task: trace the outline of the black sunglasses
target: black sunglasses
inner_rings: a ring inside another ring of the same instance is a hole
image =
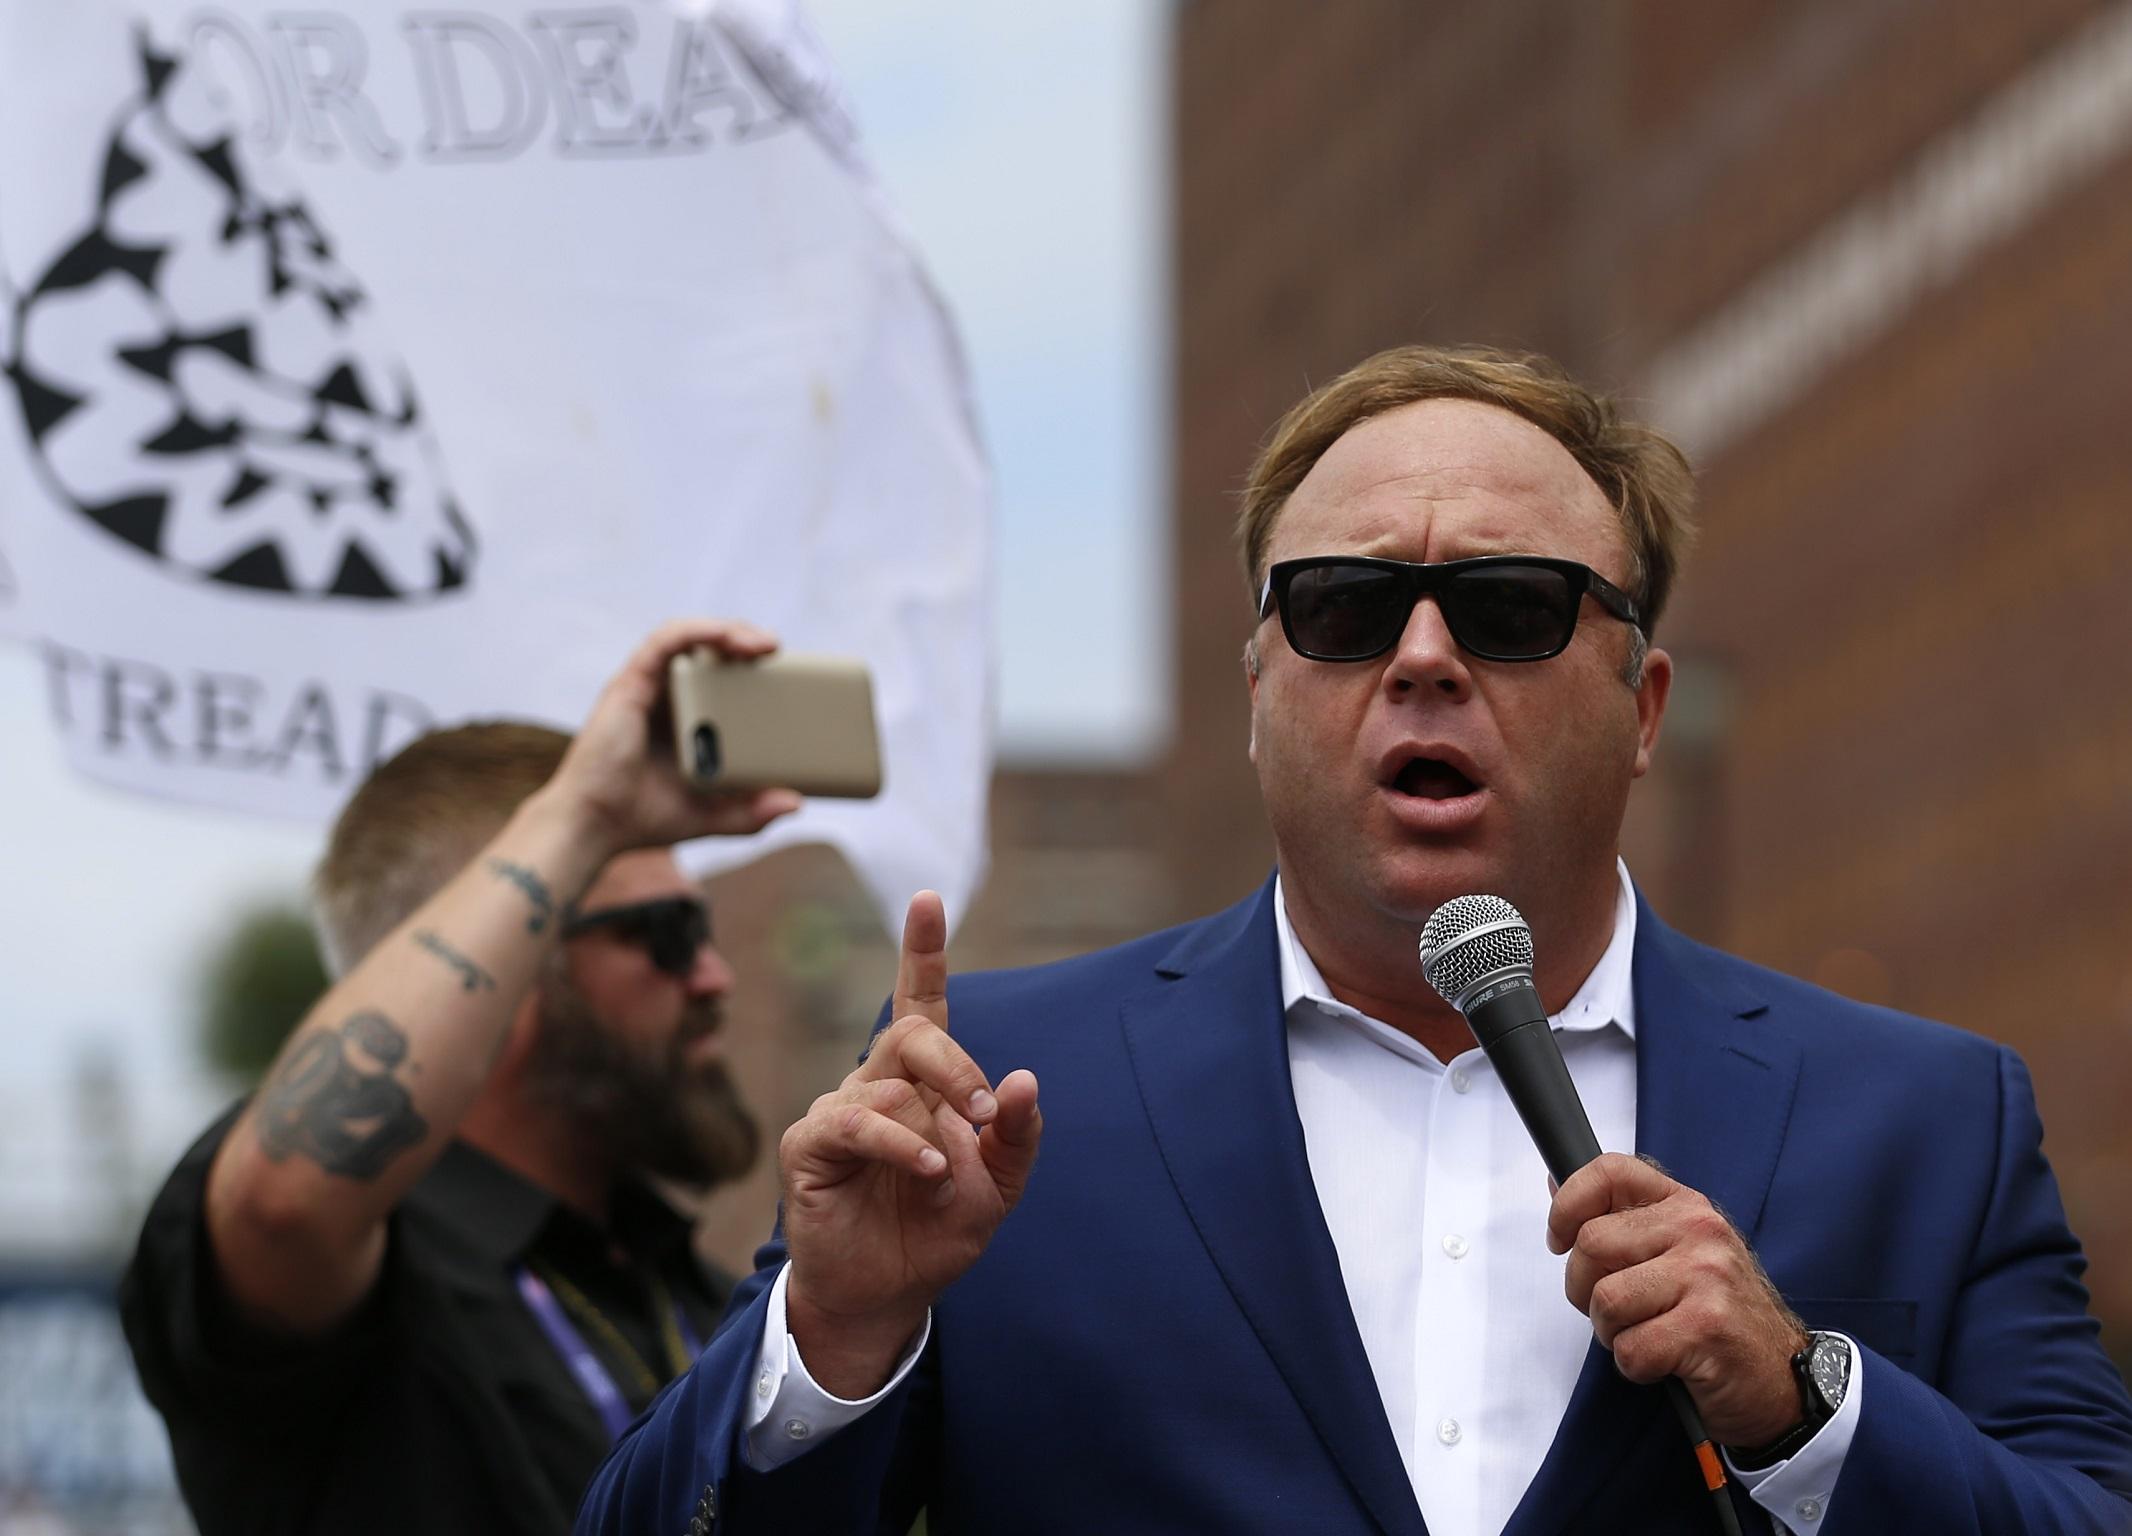
[[[712,939],[709,907],[696,897],[676,896],[579,913],[565,923],[560,934],[568,940],[597,929],[607,929],[619,939],[644,946],[654,967],[683,979],[693,972],[700,949]]]
[[[1271,566],[1260,599],[1260,620],[1276,606],[1290,648],[1308,659],[1332,662],[1369,660],[1393,648],[1405,629],[1416,601],[1433,596],[1454,639],[1468,653],[1492,661],[1539,661],[1561,654],[1573,637],[1583,597],[1588,591],[1612,616],[1640,627],[1637,604],[1625,592],[1582,563],[1536,556],[1500,555],[1426,564],[1357,556],[1319,556],[1281,562]]]

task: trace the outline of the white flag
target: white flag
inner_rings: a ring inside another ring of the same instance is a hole
[[[574,724],[621,657],[659,619],[692,612],[746,616],[775,629],[790,648],[862,655],[874,669],[887,787],[875,803],[817,803],[748,844],[698,844],[700,867],[807,840],[840,845],[888,913],[921,884],[940,888],[957,915],[982,874],[990,740],[990,494],[952,328],[858,160],[831,73],[791,4],[406,5],[366,0],[303,7],[73,0],[0,9],[0,493],[13,492],[0,519],[0,631],[28,638],[45,660],[54,719],[79,769],[116,786],[265,813],[327,819],[368,769],[429,725],[509,715]]]

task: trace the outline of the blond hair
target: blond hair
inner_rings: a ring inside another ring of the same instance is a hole
[[[1654,629],[1693,533],[1693,476],[1683,452],[1656,430],[1626,419],[1614,398],[1585,388],[1549,358],[1484,348],[1407,346],[1380,352],[1304,397],[1278,423],[1249,471],[1236,530],[1252,599],[1259,597],[1273,527],[1292,493],[1331,445],[1356,425],[1397,407],[1433,398],[1467,399],[1503,408],[1536,425],[1560,442],[1604,494],[1620,522],[1630,557],[1628,588],[1638,602],[1645,637]]]
[[[552,777],[572,739],[567,734],[539,725],[501,721],[469,724],[423,735],[375,770],[348,801],[336,821],[313,881],[314,916],[328,970],[339,977],[441,888],[499,832],[520,803]]]

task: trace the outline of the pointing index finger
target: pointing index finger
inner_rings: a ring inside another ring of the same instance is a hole
[[[943,901],[937,893],[926,889],[914,895],[909,906],[901,944],[891,1015],[898,1019],[916,1013],[944,1031],[948,1028],[946,989],[948,975],[946,955],[946,926]]]

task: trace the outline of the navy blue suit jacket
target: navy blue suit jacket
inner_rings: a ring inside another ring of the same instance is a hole
[[[950,987],[953,1031],[989,1075],[1030,1066],[1041,1080],[1045,1141],[1028,1191],[977,1264],[940,1299],[922,1363],[882,1406],[773,1474],[748,1470],[738,1440],[780,1242],[766,1244],[715,1342],[618,1445],[586,1497],[579,1532],[905,1532],[924,1505],[934,1534],[1308,1531],[1419,1536],[1425,1529],[1378,1396],[1312,1182],[1288,1073],[1270,886],[1229,912],[1094,955],[1036,969],[959,977]],[[1848,1333],[1863,1346],[1864,1408],[1825,1527],[1826,1535],[2132,1531],[2132,1405],[2087,1316],[2081,1252],[2063,1217],[2026,1071],[2011,1050],[1948,1028],[1847,1001],[1683,939],[1642,907],[1635,950],[1639,1148],[1727,1211],[1807,1323]],[[1690,1452],[1660,1393],[1626,1383],[1594,1344],[1552,1448],[1508,1529],[1512,1532],[1710,1532],[1717,1526]],[[1764,1517],[1739,1495],[1745,1528],[1765,1530]]]

